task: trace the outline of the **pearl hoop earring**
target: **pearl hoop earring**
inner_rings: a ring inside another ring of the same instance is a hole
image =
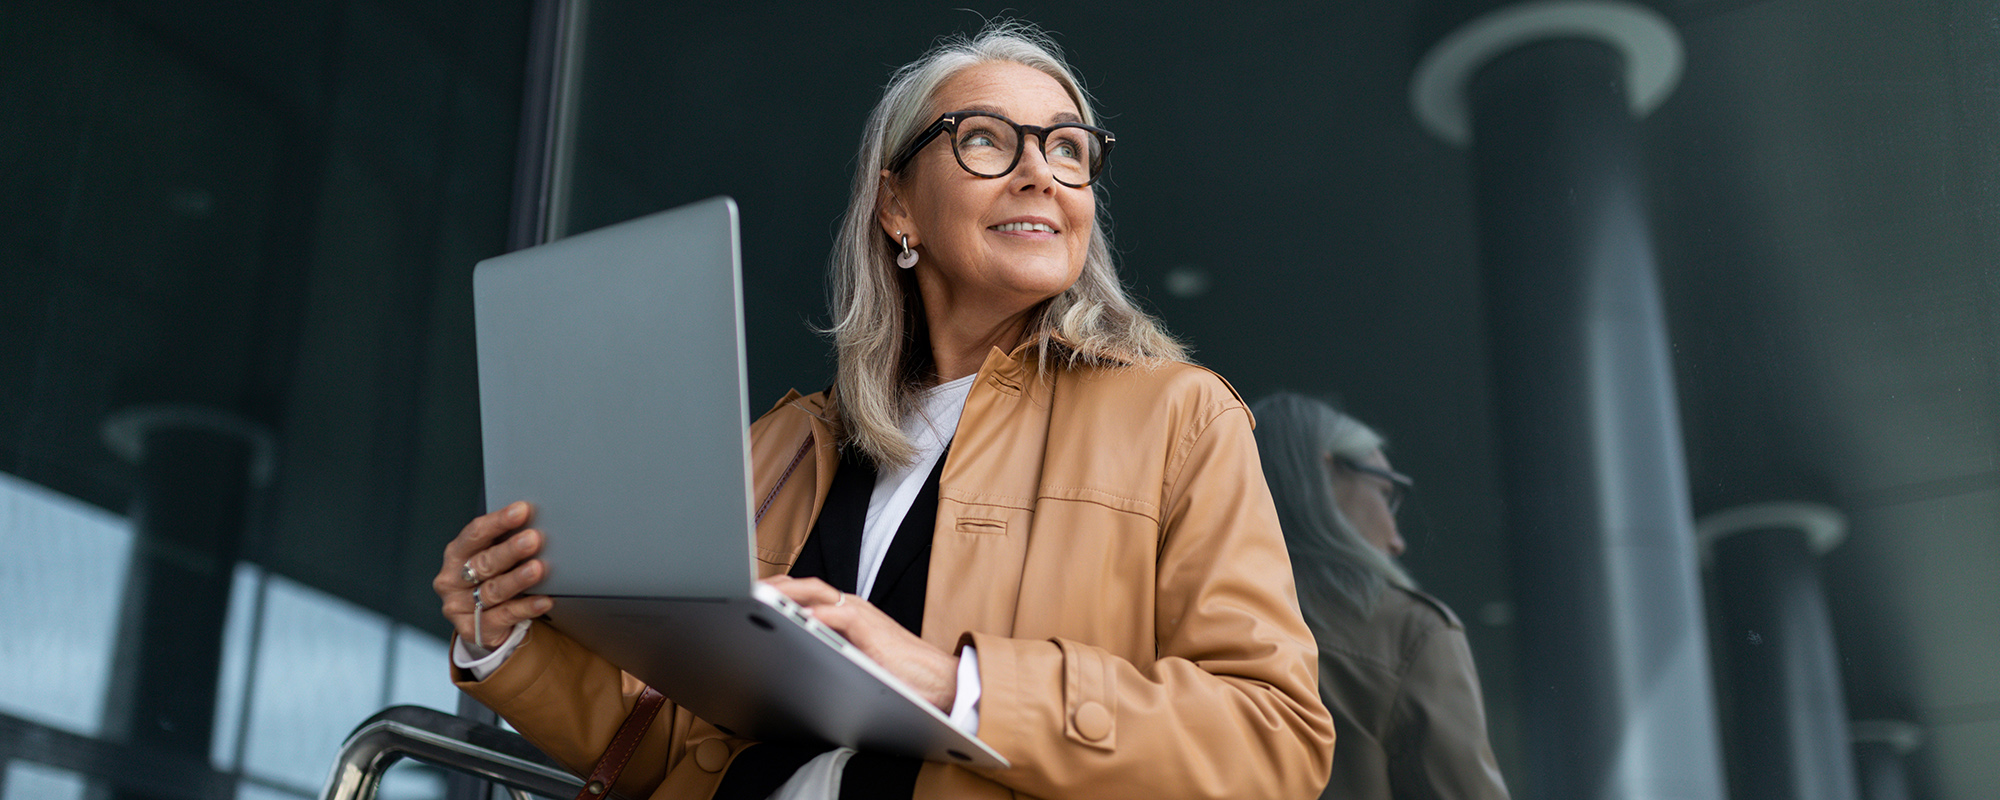
[[[910,247],[907,234],[898,231],[902,246],[902,250],[896,257],[896,264],[903,269],[911,269],[916,265],[919,255]]]

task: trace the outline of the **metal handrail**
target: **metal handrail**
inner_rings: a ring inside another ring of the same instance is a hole
[[[373,800],[384,771],[404,757],[482,778],[519,792],[524,791],[548,797],[573,797],[583,785],[582,780],[561,768],[516,734],[439,711],[416,706],[394,706],[377,713],[357,727],[344,742],[320,796],[321,800]]]

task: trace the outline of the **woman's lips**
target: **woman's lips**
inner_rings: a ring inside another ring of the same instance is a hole
[[[1050,234],[1055,234],[1059,232],[1054,226],[1046,222],[1034,221],[1013,221],[990,226],[989,230],[1005,233],[1016,232],[1034,232]]]

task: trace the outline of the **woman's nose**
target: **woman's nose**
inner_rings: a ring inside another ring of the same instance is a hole
[[[1042,147],[1027,146],[1027,142],[1037,140],[1028,138],[1023,144],[1023,152],[1013,174],[1022,180],[1017,188],[1029,189],[1039,188],[1045,191],[1051,190],[1055,184],[1052,168]]]

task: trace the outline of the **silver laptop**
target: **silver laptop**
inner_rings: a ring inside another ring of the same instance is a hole
[[[486,496],[495,504],[527,499],[535,504],[549,575],[534,591],[558,598],[549,619],[555,627],[729,733],[766,741],[817,741],[949,763],[1005,768],[1008,762],[800,607],[754,579],[752,498],[736,205],[719,197],[480,262],[473,273]]]

